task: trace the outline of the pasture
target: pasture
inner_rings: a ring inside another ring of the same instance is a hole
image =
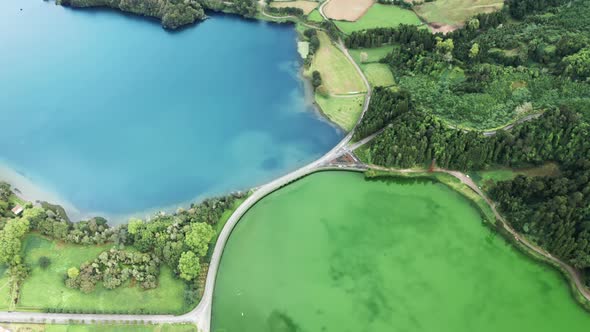
[[[367,29],[383,27],[396,27],[401,24],[414,25],[421,25],[422,23],[417,15],[412,11],[391,5],[375,4],[359,19],[355,22],[339,21],[334,22],[343,33],[348,34],[353,32]]]

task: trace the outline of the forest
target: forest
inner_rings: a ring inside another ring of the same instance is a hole
[[[86,262],[79,266],[73,266],[63,273],[66,286],[88,293],[92,292],[100,282],[106,289],[115,289],[131,279],[141,288],[148,289],[157,287],[161,264],[166,264],[187,284],[190,292],[198,292],[197,278],[200,273],[202,264],[208,262],[209,245],[216,236],[215,226],[225,211],[232,208],[236,200],[244,197],[244,193],[237,193],[227,196],[208,199],[198,204],[192,204],[187,210],[179,209],[175,214],[158,214],[150,220],[131,219],[128,224],[111,227],[104,218],[99,217],[72,223],[58,206],[45,204],[34,206],[29,202],[20,216],[15,216],[10,210],[15,204],[11,198],[15,196],[8,184],[0,182],[0,265],[7,265],[9,275],[23,282],[28,275],[30,268],[24,264],[22,253],[22,241],[25,235],[30,232],[38,233],[56,241],[85,245],[112,244],[112,249],[102,252],[92,261]],[[193,302],[198,296],[191,296],[186,298]]]
[[[386,44],[394,45],[393,52],[380,61],[389,65],[400,88],[411,91],[413,102],[420,111],[430,113],[457,127],[480,130],[499,128],[529,115],[541,113],[548,109],[565,105],[578,111],[587,110],[590,106],[590,87],[587,83],[590,72],[590,21],[586,18],[590,13],[590,2],[572,0],[570,5],[558,7],[564,1],[549,1],[543,12],[536,5],[524,6],[528,14],[518,22],[510,9],[490,14],[481,14],[468,21],[464,27],[446,35],[430,33],[426,30],[411,26],[401,26],[397,28],[367,30],[351,34],[345,41],[349,48],[377,47]],[[517,1],[520,5],[528,1]]]
[[[193,23],[196,21],[202,20],[206,17],[202,7],[197,1],[191,0],[187,1],[181,0],[56,0],[57,5],[76,7],[104,7],[118,9],[127,12],[160,19],[164,28],[171,29],[176,29],[182,26]]]
[[[501,166],[517,168],[542,165],[548,162],[558,163],[560,170],[559,175],[540,177],[519,176],[509,181],[499,182],[489,189],[490,196],[498,205],[499,210],[519,232],[580,270],[590,287],[590,83],[587,73],[590,23],[590,2],[573,0],[562,6],[563,1],[546,1],[545,8],[534,5],[520,5],[517,13],[509,7],[500,13],[484,14],[469,22],[465,27],[446,36],[435,35],[431,38],[410,27],[364,32],[347,41],[352,46],[361,47],[374,46],[383,41],[399,45],[382,61],[388,63],[399,78],[400,86],[397,90],[376,88],[367,113],[354,136],[358,139],[384,129],[363,153],[370,163],[394,168],[427,167],[434,163],[440,167],[467,171],[480,170]],[[454,124],[465,115],[440,113],[461,109],[461,99],[467,112],[493,116],[498,113],[535,111],[535,116],[508,129],[486,132],[458,128]],[[429,88],[435,91],[430,100],[425,95]],[[488,104],[481,102],[482,95],[492,98]],[[439,74],[438,82],[432,79],[434,72]],[[446,77],[442,88],[442,75]]]

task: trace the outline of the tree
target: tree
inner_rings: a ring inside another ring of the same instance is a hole
[[[190,281],[197,277],[200,271],[200,265],[199,258],[191,251],[182,253],[181,258],[180,257],[178,268],[180,272],[180,277],[185,280]]]
[[[9,219],[2,230],[0,230],[0,264],[16,265],[20,264],[22,260],[20,255],[21,247],[21,239],[29,230],[29,220],[25,218],[21,218],[17,219]]]
[[[314,88],[315,89],[316,89],[322,84],[322,80],[321,75],[319,71],[315,70],[312,74],[312,84]]]
[[[135,218],[131,218],[129,221],[128,226],[128,233],[132,235],[134,235],[138,233],[139,229],[141,229],[144,224],[142,220],[140,219]]]
[[[185,240],[186,243],[198,256],[202,257],[206,255],[208,249],[208,245],[211,240],[215,234],[214,229],[209,225],[205,223],[196,223],[191,225],[191,229],[187,234]]]
[[[79,269],[75,267],[72,267],[67,270],[67,272],[68,278],[73,279],[77,278],[78,277],[80,273]]]
[[[575,54],[568,56],[563,59],[563,62],[565,66],[565,73],[575,79],[580,79],[584,80],[590,77],[590,47],[581,50]]]
[[[480,50],[479,45],[478,43],[474,43],[471,48],[469,52],[469,58],[472,59],[476,59],[479,54]]]
[[[38,262],[39,266],[43,269],[47,269],[50,265],[51,264],[51,260],[47,257],[45,256],[43,256],[39,258]]]

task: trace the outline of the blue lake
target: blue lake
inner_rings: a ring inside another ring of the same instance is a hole
[[[299,76],[301,62],[296,50],[296,33],[292,26],[271,24],[222,15],[214,15],[204,22],[177,32],[166,32],[157,22],[106,10],[73,10],[38,0],[1,0],[0,8],[0,163],[15,170],[39,186],[68,202],[77,209],[80,215],[101,214],[111,218],[184,204],[193,200],[259,185],[315,159],[332,148],[344,134],[320,117],[306,97],[306,90]]]

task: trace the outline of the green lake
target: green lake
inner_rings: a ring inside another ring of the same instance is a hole
[[[214,297],[212,331],[219,332],[366,332],[417,331],[455,332],[516,331],[521,332],[590,331],[590,316],[572,298],[566,281],[552,268],[536,263],[514,249],[502,238],[484,225],[478,211],[464,198],[444,185],[425,180],[366,181],[362,174],[342,172],[323,172],[309,176],[274,193],[261,201],[247,213],[237,226],[227,244],[218,275]]]

